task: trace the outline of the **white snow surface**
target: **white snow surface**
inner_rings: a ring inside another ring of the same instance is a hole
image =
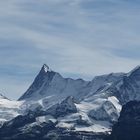
[[[39,123],[47,122],[50,121],[54,123],[57,121],[54,117],[50,115],[45,115],[47,116],[41,116],[36,118],[36,122]]]
[[[119,113],[122,109],[122,107],[119,102],[119,100],[114,96],[110,96],[112,97],[108,97],[108,101],[109,101],[115,106]]]
[[[75,98],[75,99],[79,101],[74,103],[77,109],[77,113],[72,113],[68,115],[64,115],[64,117],[60,117],[56,119],[58,122],[57,127],[63,127],[69,129],[74,129],[77,131],[92,131],[101,132],[105,132],[111,129],[111,124],[108,119],[107,121],[101,120],[96,120],[94,117],[90,116],[91,110],[93,114],[95,110],[96,111],[96,115],[102,116],[102,112],[104,113],[105,117],[109,115],[112,115],[113,112],[118,115],[118,112],[120,112],[121,108],[118,101],[115,97],[106,96],[106,94],[105,90],[107,90],[112,84],[123,76],[123,73],[113,73],[106,75],[99,76],[95,77],[92,81],[85,81],[81,79],[73,80],[75,79],[67,78],[63,78],[60,74],[53,71],[49,70],[50,68],[46,65],[45,64],[42,68],[45,73],[43,71],[43,76],[42,73],[42,69],[40,75],[37,76],[34,82],[27,91],[22,99],[25,103],[26,108],[33,111],[33,110],[37,110],[37,108],[42,108],[40,109],[46,110],[50,108],[54,105],[59,104],[69,96],[71,96]],[[37,118],[37,122],[39,122],[48,121],[49,119],[47,119],[46,121],[46,116],[42,116],[42,117]],[[71,107],[72,103],[68,102],[65,103],[69,105],[65,105],[65,107]],[[42,84],[40,85],[36,79],[39,79]],[[35,86],[33,85],[37,85],[37,89]],[[50,115],[50,119],[52,118]],[[107,101],[107,106],[106,104]],[[106,109],[105,111],[103,110]]]
[[[49,67],[48,65],[44,64],[43,67],[44,70],[47,74],[47,72],[51,72],[52,71]]]
[[[109,127],[109,124],[105,123],[101,123],[103,124],[95,124],[88,127],[78,126],[76,126],[75,130],[77,131],[81,131],[94,132],[98,133],[103,132],[110,132],[111,131],[111,127]]]
[[[23,101],[13,101],[6,98],[0,98],[0,122],[2,123],[6,121],[10,120],[21,114],[21,108],[20,108],[23,103]]]
[[[31,125],[38,124],[49,121],[51,121],[54,123],[58,122],[57,127],[60,127],[76,131],[81,131],[104,132],[110,132],[113,122],[117,121],[123,104],[123,99],[127,99],[127,101],[137,98],[140,99],[140,94],[138,94],[140,89],[140,80],[134,78],[134,82],[130,83],[133,90],[136,94],[131,94],[132,90],[129,91],[129,87],[127,90],[123,90],[124,82],[125,82],[124,77],[130,78],[128,77],[140,68],[140,67],[135,68],[134,70],[127,74],[121,73],[113,73],[106,75],[99,76],[95,77],[92,81],[85,81],[81,79],[76,80],[69,78],[63,78],[60,74],[53,71],[46,65],[43,65],[42,70],[36,78],[34,82],[27,91],[24,95],[21,101],[11,101],[4,98],[0,98],[0,121],[9,120],[23,112],[29,111],[27,110],[36,111],[39,109],[46,111],[53,106],[59,104],[58,108],[62,106],[62,110],[70,109],[76,106],[77,112],[73,113],[65,114],[58,118],[51,115],[41,116],[36,118],[36,122]],[[62,105],[61,104],[68,96],[74,97],[75,101],[71,100]],[[129,97],[125,98],[127,94]],[[116,96],[116,92],[113,91],[118,91]],[[7,118],[4,116],[8,116]],[[61,111],[61,109],[58,110]]]

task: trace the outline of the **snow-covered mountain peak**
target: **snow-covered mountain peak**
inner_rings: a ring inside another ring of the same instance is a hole
[[[111,127],[118,119],[123,105],[128,102],[134,100],[140,100],[140,66],[138,66],[129,73],[112,73],[95,77],[92,81],[85,81],[81,79],[76,80],[71,78],[65,78],[58,73],[51,70],[45,63],[41,69],[39,73],[32,84],[29,88],[19,100],[15,102],[1,98],[0,94],[0,109],[4,111],[0,114],[1,119],[5,119],[6,116],[8,116],[5,121],[9,120],[17,115],[22,114],[23,120],[27,120],[27,123],[19,122],[23,126],[24,124],[24,130],[22,126],[19,129],[27,132],[27,127],[32,128],[36,130],[42,121],[47,124],[49,120],[55,128],[56,130],[60,128],[66,129],[70,131],[73,130],[77,133],[82,132],[105,133],[111,131]],[[8,114],[9,115],[5,114],[5,108],[9,111],[9,106],[12,107],[12,113]],[[30,113],[34,118],[30,124],[29,123],[31,119],[30,116]],[[19,116],[19,120],[21,119]]]
[[[9,99],[6,97],[1,93],[0,94],[0,99]]]
[[[132,70],[129,72],[127,76],[130,76],[134,74],[140,74],[140,65],[137,66]]]
[[[46,72],[51,72],[52,71],[48,65],[46,64],[44,64],[41,69],[41,71],[48,73]]]
[[[25,93],[19,100],[23,100],[24,98],[28,98],[32,96],[34,96],[34,98],[36,98],[35,95],[37,94],[32,95],[32,93],[36,92],[36,93],[40,91],[43,87],[49,85],[49,84],[52,80],[56,74],[56,72],[50,70],[50,69],[47,65],[43,65],[39,73],[36,77],[33,83]]]

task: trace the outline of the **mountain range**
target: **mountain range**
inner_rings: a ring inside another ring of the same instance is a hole
[[[30,139],[45,140],[43,139],[51,140],[55,139],[66,140],[70,139],[79,140],[103,140],[110,135],[113,127],[113,131],[114,133],[114,128],[120,118],[120,112],[123,111],[122,108],[126,104],[132,101],[140,101],[140,66],[138,66],[131,71],[127,73],[112,73],[104,75],[94,77],[92,81],[87,81],[80,79],[65,78],[58,73],[52,70],[44,63],[39,73],[31,85],[23,95],[16,101],[10,100],[2,95],[0,97],[0,119],[1,125],[0,132],[0,136],[2,140],[6,139],[9,140],[25,140]]]

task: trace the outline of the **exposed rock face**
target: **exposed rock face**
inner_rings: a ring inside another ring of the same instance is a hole
[[[139,66],[137,67],[130,72],[123,76],[123,78],[121,80],[114,83],[112,85],[108,90],[108,92],[109,92],[115,95],[118,99],[122,105],[126,104],[127,102],[135,100],[140,100],[140,68]]]
[[[45,64],[44,64],[41,69],[39,73],[32,84],[23,96],[20,97],[19,100],[22,100],[30,98],[31,100],[31,97],[34,99],[38,98],[39,100],[39,95],[42,94],[43,94],[41,90],[44,86],[47,88],[52,80],[56,73],[55,72],[50,70],[48,66]],[[40,94],[38,94],[36,93],[40,92]]]
[[[123,106],[123,109],[122,109],[120,117],[117,123],[114,125],[113,130],[111,136],[108,136],[110,137],[105,140],[139,140],[140,138],[140,130],[139,132],[140,128],[140,102],[136,101],[132,101]]]
[[[109,101],[105,101],[102,105],[103,106],[96,109],[94,109],[89,112],[89,116],[93,118],[94,119],[104,121],[109,120],[107,121],[113,122],[117,120],[119,116],[119,112],[118,112],[116,107]]]
[[[30,113],[24,116],[21,115],[6,123],[0,129],[0,136],[1,140],[29,140],[27,139],[33,140],[37,139],[38,140],[84,140],[104,140],[102,139],[106,137],[106,134],[104,133],[97,133],[82,131],[83,132],[71,131],[56,127],[57,122],[54,117],[49,116],[45,116],[39,117],[41,116],[37,116],[34,114]]]
[[[25,116],[19,116],[14,119],[13,120],[9,122],[4,124],[2,128],[0,128],[0,136],[1,140],[29,140],[27,139],[33,140],[35,139],[40,140],[44,140],[44,138],[43,137],[50,131],[55,129],[54,123],[51,121],[46,122],[42,123],[37,123],[36,120],[35,116],[34,116],[30,114],[29,116],[29,114]]]
[[[77,111],[76,105],[73,103],[75,103],[75,99],[71,96],[68,97],[63,101],[59,104],[57,104],[53,106],[46,111],[47,113],[52,115],[53,116],[57,118],[60,117],[66,116],[68,114],[72,113],[76,113]]]
[[[60,74],[56,72],[51,70],[47,65],[43,65],[40,72],[35,79],[33,83],[21,98],[17,101],[11,101],[4,98],[0,99],[2,114],[1,112],[0,117],[8,117],[7,121],[0,130],[0,134],[1,138],[6,138],[11,140],[11,138],[16,140],[25,138],[28,139],[42,139],[49,138],[53,136],[58,138],[65,139],[82,139],[83,137],[88,140],[93,139],[102,140],[111,130],[113,124],[117,122],[123,105],[133,100],[140,100],[140,67],[135,68],[135,69],[128,73],[112,73],[107,75],[103,75],[95,77],[92,81],[87,81],[80,79],[75,80],[70,78],[63,78]],[[8,107],[8,112],[13,111],[14,115],[9,117],[7,113],[7,109]],[[9,110],[9,103],[10,105],[10,111]]]

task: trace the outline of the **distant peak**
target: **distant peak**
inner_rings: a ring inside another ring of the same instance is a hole
[[[6,97],[1,93],[0,94],[0,99],[9,99]]]
[[[47,64],[45,64],[42,66],[42,70],[45,72],[51,72],[52,71]]]
[[[133,70],[135,70],[135,71],[140,69],[140,65],[136,66]]]
[[[128,77],[129,76],[134,73],[136,72],[140,72],[140,65],[137,66],[132,70],[128,73]]]

